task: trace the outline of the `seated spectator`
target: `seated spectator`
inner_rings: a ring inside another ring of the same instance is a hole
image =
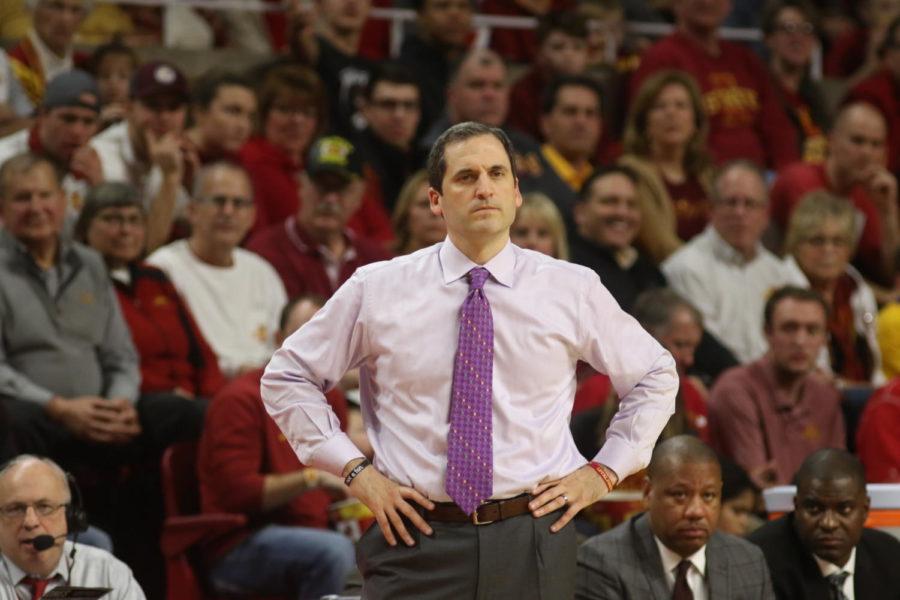
[[[565,225],[561,215],[553,202],[545,195],[539,192],[524,194],[522,204],[517,211],[516,216],[510,231],[510,238],[513,243],[523,248],[536,251],[561,260],[569,260],[569,248]]]
[[[900,483],[900,440],[896,434],[900,425],[900,379],[894,378],[884,386],[876,390],[866,403],[856,431],[856,451],[865,468],[867,483]]]
[[[135,407],[140,381],[138,359],[102,261],[96,253],[62,235],[66,201],[53,166],[47,159],[24,153],[7,160],[0,169],[0,257],[2,285],[0,289],[0,328],[3,332],[0,359],[0,396],[9,419],[15,451],[60,458],[70,465],[92,461],[97,455],[134,439],[142,430]]]
[[[855,103],[844,106],[837,116],[829,138],[829,152],[824,164],[816,165],[797,163],[781,171],[771,190],[772,218],[781,231],[785,231],[792,212],[807,193],[822,189],[850,199],[859,214],[858,220],[862,225],[862,233],[852,262],[866,278],[887,286],[893,283],[894,257],[900,243],[900,229],[898,229],[897,186],[896,178],[884,166],[886,158],[886,129],[884,120],[879,112],[867,104]]]
[[[886,599],[900,597],[900,572],[897,568],[897,557],[900,553],[900,542],[888,533],[864,527],[870,504],[864,471],[858,459],[846,451],[837,449],[822,449],[809,456],[803,463],[796,477],[797,490],[794,499],[794,510],[787,515],[767,523],[750,535],[748,539],[762,549],[770,570],[776,598],[780,600],[818,600],[826,598]]]
[[[212,71],[198,80],[194,86],[191,113],[194,125],[185,132],[185,138],[193,144],[199,160],[203,164],[224,160],[236,161],[240,150],[249,138],[253,130],[257,107],[257,99],[250,81],[241,76],[229,73]]]
[[[870,75],[878,69],[879,57],[879,48],[886,37],[885,33],[891,21],[900,14],[900,3],[896,0],[859,0],[848,7],[852,20],[850,26],[843,29],[828,46],[824,59],[823,66],[824,75],[830,78],[841,79],[850,88]]]
[[[8,54],[13,72],[33,105],[38,106],[43,99],[46,84],[60,74],[82,65],[88,59],[85,54],[75,51],[74,39],[79,26],[92,8],[92,0],[28,0],[27,5],[31,12],[32,24],[25,38],[9,50]]]
[[[121,309],[140,357],[141,377],[141,395],[137,408],[143,422],[154,424],[155,430],[144,432],[160,450],[177,441],[196,438],[200,433],[206,403],[225,382],[213,353],[199,329],[191,313],[164,272],[141,262],[145,236],[145,215],[143,205],[136,190],[126,183],[103,183],[91,190],[75,228],[75,238],[98,251],[104,259],[116,292]]]
[[[805,457],[815,450],[828,447],[845,448],[845,430],[838,388],[816,370],[816,360],[826,341],[828,308],[822,296],[814,290],[786,286],[773,293],[765,305],[765,332],[769,350],[764,357],[752,363],[732,369],[723,374],[712,388],[709,400],[709,421],[712,444],[717,450],[746,469],[754,483],[761,489],[789,483]]]
[[[789,273],[783,263],[761,245],[760,240],[768,222],[768,203],[763,175],[756,166],[745,161],[736,161],[725,166],[717,173],[711,188],[711,223],[704,231],[669,257],[662,265],[662,270],[672,288],[695,305],[703,316],[706,328],[728,348],[740,362],[747,363],[762,355],[766,348],[762,325],[763,306],[770,291],[789,282]]]
[[[522,192],[541,191],[553,200],[568,223],[572,223],[573,211],[579,192],[593,170],[592,160],[595,156],[602,128],[600,90],[592,79],[584,76],[573,76],[556,78],[546,90],[542,102],[540,125],[545,141],[535,159],[535,169],[522,171],[518,179]]]
[[[388,254],[378,242],[359,237],[347,229],[348,220],[359,207],[365,187],[361,157],[350,142],[338,136],[327,136],[317,140],[311,147],[305,170],[299,177],[303,203],[298,213],[280,224],[272,226],[254,235],[246,247],[264,258],[275,268],[290,297],[313,293],[329,298],[361,265],[389,258]]]
[[[717,529],[722,532],[741,537],[747,536],[751,531],[751,520],[755,511],[760,496],[758,488],[753,483],[744,469],[732,461],[724,457],[719,457],[722,473],[722,494],[720,515]]]
[[[123,120],[126,116],[129,97],[129,90],[130,82],[139,65],[139,60],[134,50],[120,42],[116,41],[102,45],[95,49],[86,68],[96,79],[99,91],[101,108],[100,119],[100,128],[104,129]]]
[[[819,365],[825,373],[831,373],[845,385],[864,386],[881,383],[885,380],[881,370],[881,357],[876,334],[878,309],[874,294],[862,277],[849,263],[857,237],[856,218],[853,206],[846,200],[823,191],[808,194],[795,210],[791,218],[785,246],[789,255],[786,262],[795,274],[795,280],[798,285],[811,287],[820,293],[829,307],[827,356]]]
[[[189,307],[201,331],[216,355],[221,372],[228,378],[265,364],[272,352],[279,311],[287,299],[279,276],[268,263],[255,254],[239,247],[254,218],[254,201],[249,177],[242,168],[231,163],[213,163],[202,168],[196,176],[194,196],[188,206],[187,214],[192,232],[188,239],[174,242],[157,250],[146,261],[165,272]]]
[[[718,30],[728,13],[731,4],[726,0],[673,0],[672,6],[676,19],[676,31],[653,45],[642,56],[640,66],[631,80],[632,97],[647,77],[662,69],[676,69],[685,71],[695,79],[703,93],[704,103],[710,118],[709,147],[718,164],[742,157],[771,169],[780,168],[798,160],[799,154],[795,131],[779,103],[774,86],[764,65],[749,48],[720,38]]]
[[[768,66],[780,101],[796,132],[801,160],[808,163],[822,163],[825,159],[827,148],[827,140],[825,132],[830,128],[825,98],[818,82],[813,80],[810,74],[810,67],[816,43],[816,26],[813,8],[804,0],[779,0],[766,7],[762,22],[762,26],[769,55]]]
[[[189,149],[183,136],[189,93],[187,82],[183,74],[173,65],[163,62],[151,62],[140,67],[132,79],[127,113],[124,121],[108,128],[93,139],[91,145],[100,157],[104,181],[121,181],[129,183],[141,191],[147,211],[147,250],[151,251],[168,241],[174,220],[185,207],[189,197],[182,183],[197,165],[198,160],[195,153]]]
[[[365,162],[374,169],[381,198],[386,209],[390,212],[394,211],[401,188],[410,176],[424,164],[424,158],[415,138],[421,119],[421,94],[418,80],[406,68],[387,64],[380,67],[373,74],[361,98],[361,111],[368,125],[359,136],[358,145]]]
[[[396,236],[394,249],[397,255],[403,255],[411,253],[444,240],[447,234],[445,221],[438,215],[434,214],[431,210],[428,192],[429,185],[427,171],[421,170],[413,174],[406,182],[401,190],[393,213],[392,222]]]
[[[688,75],[680,71],[666,70],[650,76],[639,89],[629,113],[624,142],[624,154],[617,162],[632,169],[638,175],[638,193],[643,217],[637,244],[658,265],[684,244],[701,233],[708,224],[710,212],[709,194],[713,172],[706,146],[709,123],[697,83]]]
[[[471,0],[415,0],[412,4],[416,11],[416,25],[414,31],[404,37],[398,61],[410,69],[419,83],[421,94],[422,121],[428,126],[439,118],[444,109],[445,93],[451,73],[451,68],[465,53],[474,35],[472,23],[473,7]]]
[[[29,120],[34,108],[32,104],[18,80],[13,74],[8,56],[4,50],[0,48],[0,136],[5,136],[28,126]]]
[[[626,167],[612,166],[599,169],[586,181],[574,210],[576,231],[570,239],[571,261],[594,270],[600,277],[605,286],[623,309],[630,312],[638,295],[648,289],[665,286],[666,282],[659,270],[633,246],[641,221],[636,192],[637,177]]]
[[[532,67],[516,81],[511,90],[511,104],[517,108],[509,116],[509,125],[537,139],[544,139],[541,128],[542,100],[550,83],[558,77],[569,77],[583,74],[587,66],[587,43],[588,27],[583,17],[573,12],[551,12],[539,19],[536,33],[538,44],[538,52]]]
[[[658,444],[648,467],[644,495],[647,512],[634,517],[610,531],[590,539],[579,548],[575,600],[600,600],[634,598],[672,598],[676,600],[699,598],[723,598],[746,599],[771,597],[772,585],[763,554],[749,542],[715,530],[720,514],[721,470],[715,453],[697,439],[689,436],[679,436]]]
[[[878,50],[878,56],[880,60],[880,68],[871,75],[861,81],[848,92],[844,102],[866,102],[880,111],[888,128],[887,145],[887,168],[895,174],[900,173],[900,103],[897,88],[900,83],[900,16],[896,16],[888,26]]]
[[[9,598],[41,598],[44,593],[61,592],[69,586],[111,589],[103,597],[109,600],[144,600],[145,595],[128,566],[105,550],[65,540],[67,533],[84,525],[85,518],[79,497],[74,498],[67,474],[51,459],[29,455],[19,455],[0,467],[0,551],[4,568],[0,572],[0,583]]]
[[[87,143],[98,130],[98,117],[100,106],[97,84],[90,75],[78,69],[61,74],[52,80],[47,87],[34,126],[0,139],[0,164],[15,155],[25,152],[31,152],[49,160],[61,175],[61,182],[67,198],[66,218],[70,226],[80,210],[88,189],[104,180],[99,154]]]
[[[293,598],[320,598],[323,594],[342,592],[346,576],[355,564],[353,544],[347,537],[328,529],[328,507],[333,499],[345,497],[348,490],[341,479],[327,472],[302,465],[290,445],[265,410],[260,394],[261,369],[254,369],[237,378],[220,391],[210,405],[198,450],[198,471],[202,511],[206,513],[244,513],[251,524],[206,547],[204,551],[212,587],[218,591],[278,595]],[[321,305],[308,297],[287,304],[283,310],[277,337],[278,344],[310,318]],[[340,392],[334,388],[326,396],[340,422],[331,422],[332,426],[346,428],[347,404]]]
[[[529,17],[539,21],[547,16],[572,10],[577,3],[572,0],[483,0],[477,4],[480,13],[487,15],[522,17]],[[520,64],[533,64],[539,51],[535,32],[533,28],[511,28],[499,26],[492,28],[489,47],[509,61]]]

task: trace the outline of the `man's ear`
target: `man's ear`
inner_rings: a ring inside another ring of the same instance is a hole
[[[519,185],[518,177],[516,177],[514,181],[515,185],[515,202],[516,208],[520,208],[523,203],[523,199]]]
[[[442,196],[438,191],[431,187],[428,187],[428,194],[431,212],[437,216],[443,217],[443,211],[441,206],[441,202]]]

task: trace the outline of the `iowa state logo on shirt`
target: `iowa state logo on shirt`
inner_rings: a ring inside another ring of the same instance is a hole
[[[706,91],[703,97],[705,108],[710,117],[719,119],[724,126],[731,127],[747,126],[753,123],[759,110],[759,98],[756,90],[741,86],[733,74],[728,72],[711,72],[706,79],[710,89]]]

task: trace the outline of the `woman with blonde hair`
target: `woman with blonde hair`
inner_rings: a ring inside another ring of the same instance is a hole
[[[443,218],[432,213],[428,193],[428,174],[424,169],[412,174],[405,182],[399,193],[391,221],[395,236],[394,251],[398,256],[408,254],[441,241],[446,237],[446,226]]]
[[[569,250],[565,227],[561,214],[551,199],[539,191],[523,195],[523,204],[518,210],[510,232],[511,241],[522,248],[534,250],[562,260],[569,260]]]
[[[645,80],[631,106],[624,138],[624,154],[618,162],[635,170],[639,178],[638,191],[643,219],[636,243],[656,264],[660,263],[688,240],[702,231],[707,225],[709,214],[709,193],[712,177],[712,166],[706,147],[706,141],[709,125],[698,86],[690,76],[680,71],[664,70]]]

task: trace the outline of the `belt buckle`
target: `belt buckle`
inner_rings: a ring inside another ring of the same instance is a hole
[[[473,512],[471,516],[471,521],[473,525],[477,526],[490,524],[496,521],[495,520],[483,521],[479,520],[478,513],[479,508],[489,503],[485,502],[478,506]]]

